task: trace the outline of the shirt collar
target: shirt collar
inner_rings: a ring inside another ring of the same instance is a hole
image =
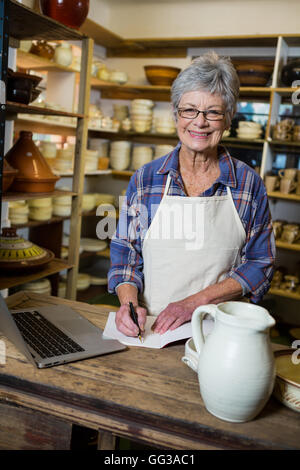
[[[220,175],[216,182],[228,186],[235,188],[237,187],[236,173],[233,161],[227,149],[223,146],[219,146],[218,150],[220,169]],[[159,174],[166,174],[170,173],[170,176],[176,178],[179,176],[178,166],[179,156],[179,152],[181,145],[180,141],[175,148],[166,156],[161,166],[157,172]]]

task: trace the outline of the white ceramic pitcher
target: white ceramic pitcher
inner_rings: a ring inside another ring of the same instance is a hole
[[[198,368],[198,376],[201,396],[208,411],[219,418],[230,422],[242,422],[252,420],[264,407],[272,392],[275,378],[275,365],[269,337],[269,329],[276,323],[265,308],[242,302],[232,301],[213,305],[206,305],[198,307],[194,312],[192,318],[192,328],[194,344],[199,355]],[[202,328],[203,317],[208,313],[214,317],[215,323],[212,332],[204,339]]]

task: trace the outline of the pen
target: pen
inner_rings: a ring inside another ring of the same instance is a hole
[[[138,337],[140,339],[141,343],[143,342],[142,338],[142,334],[138,321],[137,315],[134,309],[132,302],[129,302],[130,312],[131,317],[134,323],[138,326],[139,330]]]

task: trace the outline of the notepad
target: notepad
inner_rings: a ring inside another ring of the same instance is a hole
[[[144,335],[142,344],[138,337],[130,337],[125,335],[118,330],[116,326],[115,319],[116,312],[110,312],[108,318],[103,334],[104,337],[112,339],[116,339],[125,345],[159,349],[170,343],[192,337],[191,321],[180,326],[173,331],[169,330],[165,333],[161,335],[152,331],[151,328],[157,317],[155,316],[147,316]]]

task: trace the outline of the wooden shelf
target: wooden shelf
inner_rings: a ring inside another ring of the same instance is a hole
[[[277,146],[294,147],[299,147],[300,149],[300,141],[286,141],[280,140],[268,139],[269,144],[272,145]]]
[[[300,251],[300,243],[293,243],[295,244],[285,242],[280,240],[276,240],[276,247],[279,248],[294,251]]]
[[[24,118],[16,117],[14,128],[16,132],[20,132],[21,130],[28,131],[39,134],[59,135],[64,136],[76,136],[76,126],[72,124],[57,123],[56,121],[52,120],[32,118]]]
[[[35,193],[23,192],[8,192],[3,194],[2,196],[2,200],[4,201],[8,201],[27,200],[31,199],[55,197],[70,195],[73,196],[77,194],[76,192],[55,189],[54,191],[50,192]]]
[[[70,218],[70,216],[64,216],[66,217],[58,216],[54,216],[50,219],[45,221],[29,220],[28,221],[27,223],[21,224],[11,224],[11,227],[18,229],[23,228],[29,228],[53,224],[61,222],[65,220],[69,220]]]
[[[118,171],[120,170],[112,170],[112,175],[116,177],[120,177],[129,178],[134,174],[134,171],[128,170]]]
[[[17,51],[17,67],[22,70],[49,71],[64,72],[79,73],[79,71],[70,67],[66,67],[59,64],[53,61],[28,52],[23,51],[19,49]]]
[[[63,111],[42,107],[13,102],[7,101],[6,104],[6,112],[8,113],[19,114],[17,113],[35,114],[49,116],[74,117],[72,118],[81,118],[85,117],[81,114]]]
[[[27,7],[15,0],[9,0],[9,20],[10,36],[16,39],[23,40],[43,39],[46,40],[81,40],[86,36],[80,31],[67,27],[62,24]]]
[[[14,275],[10,276],[7,272],[3,275],[0,276],[0,290],[17,286],[24,283],[43,278],[50,275],[55,274],[66,269],[72,268],[72,265],[68,264],[64,261],[60,259],[56,258],[51,261],[43,268],[37,271],[31,272],[27,272],[22,274]]]
[[[300,300],[300,293],[295,292],[291,292],[286,290],[271,288],[268,293],[274,295],[292,299],[296,300]]]
[[[163,86],[143,85],[129,84],[119,85],[115,83],[100,80],[92,76],[91,81],[91,87],[100,90],[102,98],[111,99],[121,99],[128,100],[140,98],[147,99],[151,99],[155,101],[170,101],[171,95],[170,97],[171,86]],[[240,96],[245,97],[270,98],[271,88],[269,87],[240,87]]]
[[[292,193],[288,194],[285,194],[278,191],[273,191],[275,192],[268,192],[268,197],[273,198],[283,199],[285,200],[297,202],[300,202],[300,196],[297,195]]]

